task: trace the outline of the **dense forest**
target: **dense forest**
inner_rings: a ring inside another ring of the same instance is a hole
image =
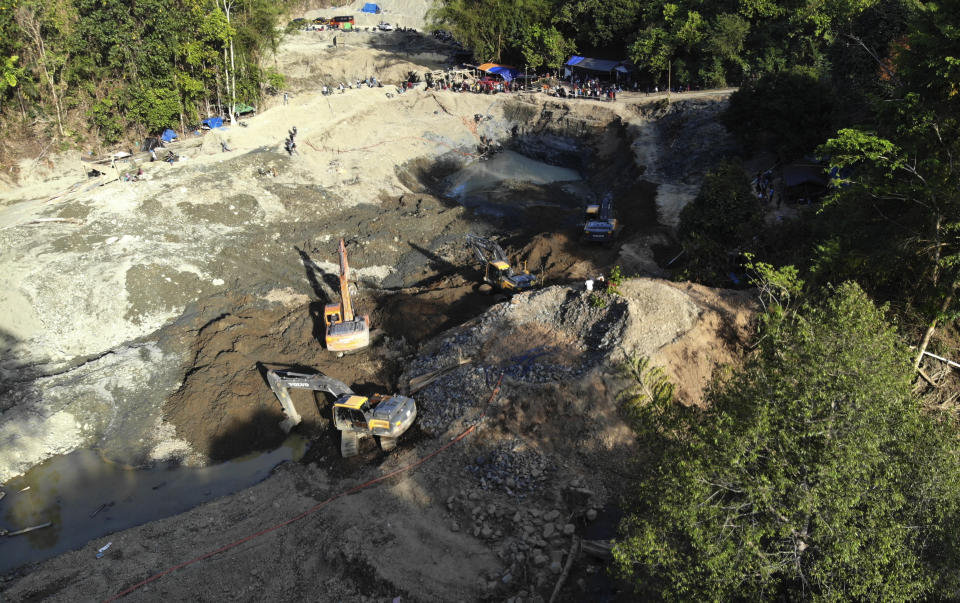
[[[281,75],[263,67],[264,52],[275,49],[280,37],[276,21],[287,3],[270,0],[138,0],[134,2],[115,0],[0,0],[0,115],[9,129],[18,124],[40,124],[39,133],[64,145],[97,142],[113,143],[132,131],[140,136],[168,127],[189,127],[210,114],[230,115],[239,102],[255,105],[267,87],[283,85]]]

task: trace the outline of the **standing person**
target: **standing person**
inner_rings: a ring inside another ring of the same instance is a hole
[[[285,107],[288,103],[288,94],[289,93],[285,92],[283,94],[283,104]]]

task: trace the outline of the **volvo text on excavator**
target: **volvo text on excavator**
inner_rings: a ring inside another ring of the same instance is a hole
[[[601,199],[600,203],[587,205],[585,212],[582,241],[589,242],[611,243],[619,233],[620,227],[617,220],[614,216],[612,195],[608,193]]]
[[[516,270],[511,267],[504,251],[497,243],[489,239],[471,234],[466,237],[472,247],[477,258],[484,267],[484,281],[505,292],[515,292],[529,290],[537,284],[537,278],[526,270],[525,266]]]
[[[346,250],[344,240],[340,239],[338,250],[340,270],[339,281],[341,302],[337,304],[327,304],[324,309],[324,320],[326,327],[326,343],[327,349],[336,352],[346,352],[353,351],[367,347],[370,339],[369,328],[369,317],[365,315],[355,315],[352,307],[350,295],[348,288],[348,267]]]
[[[341,453],[344,458],[355,456],[359,451],[359,443],[362,438],[378,436],[382,450],[389,451],[395,448],[399,437],[408,430],[415,420],[417,412],[414,399],[399,395],[376,395],[369,397],[356,395],[346,384],[319,372],[308,374],[286,370],[272,369],[267,371],[268,383],[280,402],[286,417],[280,424],[282,429],[287,432],[300,422],[301,418],[294,405],[289,392],[289,388],[295,388],[327,392],[335,398],[332,413],[335,427],[341,432]]]

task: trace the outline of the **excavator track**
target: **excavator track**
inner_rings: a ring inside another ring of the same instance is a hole
[[[359,443],[360,437],[356,432],[348,431],[341,431],[341,454],[343,458],[349,458],[355,456],[359,453]]]

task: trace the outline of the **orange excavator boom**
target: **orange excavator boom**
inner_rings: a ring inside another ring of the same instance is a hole
[[[352,321],[354,318],[348,287],[348,263],[344,240],[340,239],[338,250],[340,266],[340,274],[339,278],[342,316],[342,321]]]

